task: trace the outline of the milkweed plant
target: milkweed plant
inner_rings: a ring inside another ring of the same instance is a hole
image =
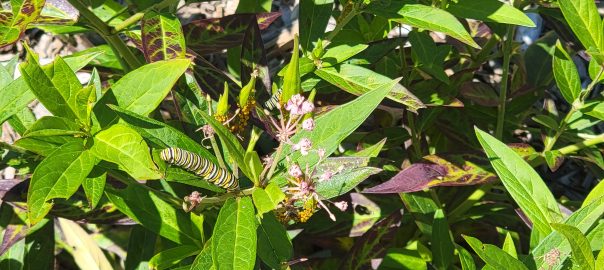
[[[604,269],[604,183],[603,130],[604,27],[597,0],[327,0],[275,1],[3,0],[0,15],[0,121],[2,125],[0,147],[0,269],[545,269]],[[48,42],[61,49],[48,50]]]

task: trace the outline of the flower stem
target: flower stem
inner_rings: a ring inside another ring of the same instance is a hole
[[[601,134],[589,139],[587,139],[581,142],[563,147],[557,150],[560,152],[560,153],[564,155],[573,153],[585,148],[592,146],[597,144],[604,143],[604,134]]]
[[[283,149],[283,143],[280,143],[275,155],[274,159],[272,160],[270,169],[266,177],[266,178],[265,182],[269,182],[272,177],[275,169],[278,163],[281,153]]]
[[[514,31],[514,27],[510,25],[507,29],[506,39],[503,45],[503,71],[501,84],[499,96],[499,103],[498,110],[497,123],[495,135],[496,138],[501,140],[503,135],[503,131],[505,119],[506,104],[507,98],[509,75],[510,62],[511,58],[511,54]]]

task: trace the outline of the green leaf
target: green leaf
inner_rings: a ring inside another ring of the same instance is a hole
[[[366,49],[370,45],[362,44],[357,44],[353,45],[347,44],[341,44],[329,48],[321,58],[322,63],[321,65],[323,68],[333,66],[346,60],[358,54]]]
[[[475,270],[476,266],[471,254],[464,248],[463,247],[456,244],[456,248],[458,252],[460,263],[462,267],[462,270]]]
[[[399,269],[405,269],[424,270],[428,269],[426,262],[421,256],[419,252],[415,250],[411,250],[394,248],[387,250],[387,251],[378,269],[390,270]]]
[[[115,111],[121,119],[127,123],[142,136],[149,141],[160,146],[181,148],[195,153],[215,163],[217,162],[216,157],[198,143],[177,129],[163,122],[125,110],[114,105],[108,105],[108,107]]]
[[[517,259],[518,259],[518,257],[515,245],[511,235],[508,231],[506,234],[506,237],[504,241],[502,249],[513,257]]]
[[[261,260],[273,269],[280,269],[282,263],[291,258],[293,254],[293,247],[291,242],[284,227],[275,217],[273,213],[265,213],[257,229],[258,239],[258,248],[257,253]]]
[[[81,142],[74,142],[62,146],[56,150],[39,164],[36,168],[32,176],[27,196],[28,208],[28,216],[30,224],[34,224],[40,221],[50,210],[53,204],[47,201],[57,198],[62,198],[66,199],[76,192],[81,183],[87,176],[92,169],[96,162],[94,157],[86,150]]]
[[[444,70],[444,61],[451,49],[451,45],[441,46],[437,46],[427,32],[421,32],[413,31],[409,33],[409,40],[412,45],[412,57],[416,66],[433,77],[447,84],[449,83],[449,79]]]
[[[474,19],[483,21],[517,25],[529,27],[536,27],[533,21],[521,11],[508,4],[495,0],[458,0],[456,1],[451,1],[446,10],[457,17]]]
[[[604,35],[601,18],[597,10],[595,3],[590,1],[563,0],[559,0],[558,3],[567,23],[586,49],[602,52],[604,48]],[[603,64],[602,57],[599,56],[598,63]]]
[[[571,105],[578,99],[581,92],[581,83],[577,69],[573,61],[563,47],[559,40],[556,43],[553,61],[553,71],[554,77],[564,99]]]
[[[581,208],[585,207],[589,205],[601,197],[604,196],[604,181],[600,181],[589,193],[584,200],[581,206]]]
[[[193,256],[199,252],[199,247],[195,246],[187,245],[182,245],[184,246],[179,246],[162,251],[153,256],[149,261],[149,266],[151,269],[158,270],[166,269],[176,265],[185,258]]]
[[[156,234],[140,225],[136,225],[131,228],[130,235],[128,243],[128,250],[125,263],[125,270],[148,270],[148,262],[153,255],[157,238]]]
[[[479,49],[480,47],[472,38],[459,21],[453,15],[446,11],[430,6],[418,4],[405,4],[398,12],[399,16],[391,18],[395,21],[415,27],[443,33],[452,37],[475,48]]]
[[[584,234],[588,232],[597,224],[604,212],[604,197],[600,197],[591,203],[581,208],[568,217],[568,219],[563,223],[577,228]],[[532,251],[533,257],[536,261],[536,265],[540,267],[548,267],[544,260],[544,256],[553,249],[557,249],[561,255],[560,261],[564,261],[569,255],[571,248],[568,243],[559,232],[555,231],[546,236]]]
[[[478,256],[488,265],[496,269],[501,269],[528,270],[528,268],[521,262],[510,255],[504,251],[493,245],[489,244],[484,244],[479,240],[470,236],[462,235],[466,241]]]
[[[75,222],[64,218],[58,218],[59,223],[59,227],[65,240],[65,244],[72,247],[72,255],[77,266],[81,269],[83,269],[93,265],[98,267],[98,269],[110,269],[112,266],[101,249],[91,235]]]
[[[200,229],[194,221],[191,213],[186,213],[178,206],[168,203],[163,199],[166,195],[135,182],[128,184],[125,189],[118,189],[108,186],[105,188],[105,194],[118,210],[146,228],[170,240],[183,245],[187,244],[192,245],[201,246],[201,234]]]
[[[384,138],[374,145],[365,148],[357,152],[350,155],[348,156],[355,157],[377,157],[384,146],[388,138]]]
[[[315,42],[324,35],[330,17],[333,9],[334,0],[309,0],[300,2],[300,16],[299,21],[304,27],[299,27],[300,37],[300,45],[305,52],[310,52],[314,47],[312,43]]]
[[[285,194],[281,191],[277,185],[271,182],[265,189],[259,188],[255,189],[252,194],[252,198],[257,210],[259,216],[261,216],[265,213],[267,213],[275,209],[278,204],[285,198]]]
[[[82,182],[82,186],[86,195],[86,197],[89,203],[90,208],[94,209],[98,204],[103,194],[106,182],[106,172],[103,170],[98,168],[93,170],[87,178]]]
[[[0,100],[0,123],[2,123],[10,117],[28,105],[35,97],[34,93],[30,91],[27,83],[23,76],[18,79],[13,81],[5,87],[0,89],[0,96],[3,96]]]
[[[45,0],[21,0],[17,1],[11,1],[12,13],[8,13],[9,16],[0,22],[0,48],[18,41],[23,32],[27,29],[28,25],[36,20],[40,14],[45,4]]]
[[[155,109],[165,97],[179,78],[190,65],[190,61],[183,59],[176,59],[174,60],[160,61],[145,65],[127,74],[114,84],[111,88],[120,107],[126,110],[142,115],[147,115]]]
[[[185,42],[180,22],[176,17],[169,13],[160,13],[153,11],[148,11],[141,20],[141,30],[142,50],[148,63],[164,60],[175,59],[185,59]]]
[[[298,38],[296,35],[294,38],[294,49],[289,64],[287,65],[285,74],[283,78],[282,93],[280,99],[280,103],[284,104],[293,96],[301,92],[301,85],[299,63],[299,45]]]
[[[343,64],[335,67],[319,69],[315,70],[315,74],[330,83],[345,91],[358,96],[362,95],[384,84],[388,83],[391,79],[385,76],[363,67],[347,64]],[[396,84],[391,90],[387,97],[392,100],[400,103],[406,105],[408,109],[414,112],[421,108],[425,108],[425,105],[415,96],[408,90],[400,84]]]
[[[599,250],[601,251],[599,252],[595,263],[596,268],[594,269],[599,270],[604,270],[604,254],[603,250]]]
[[[595,269],[595,260],[589,242],[579,229],[570,225],[552,223],[551,226],[557,231],[564,235],[570,244],[572,252],[573,266],[582,269]]]
[[[123,124],[115,124],[109,128],[98,133],[94,137],[94,143],[91,149],[92,153],[101,159],[117,164],[121,170],[125,171],[137,180],[144,180],[159,179],[161,176],[151,158],[148,146],[140,135],[133,129]]]
[[[247,165],[252,177],[251,179],[256,187],[259,184],[260,180],[260,176],[263,170],[263,168],[261,160],[256,151],[252,151],[250,152],[246,152],[244,158],[244,160]]]
[[[432,242],[433,265],[438,269],[448,269],[453,262],[454,258],[454,253],[455,249],[448,223],[445,215],[441,208],[435,211],[434,218],[432,235],[432,239],[437,239]]]
[[[46,156],[50,155],[56,148],[64,144],[72,142],[79,142],[83,145],[83,139],[75,136],[82,136],[85,134],[80,131],[78,124],[69,119],[53,116],[46,116],[37,120],[23,135],[15,144],[20,147],[41,155]]]
[[[193,270],[215,270],[217,266],[213,263],[212,252],[212,244],[211,246],[212,239],[210,239],[206,242],[205,246],[195,259],[190,269]]]
[[[319,181],[316,185],[316,191],[322,198],[326,199],[330,199],[344,194],[348,192],[354,188],[359,184],[370,176],[378,173],[383,170],[379,168],[369,167],[362,167],[360,168],[356,168],[349,171],[338,173],[334,175],[331,179],[323,181]]]
[[[492,136],[487,133],[475,128],[476,135],[497,174],[515,202],[517,203],[527,216],[533,223],[534,228],[538,230],[544,235],[549,234],[552,230],[550,223],[560,221],[562,217],[557,203],[551,192],[537,173],[524,159],[504,144]]]
[[[252,200],[248,197],[240,197],[238,198],[229,198],[225,203],[221,209],[213,232],[212,249],[212,257],[217,269],[253,269],[255,262],[257,239],[256,228],[256,222]]]

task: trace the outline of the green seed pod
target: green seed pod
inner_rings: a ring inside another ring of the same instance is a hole
[[[216,113],[215,115],[220,116],[226,115],[228,111],[228,91],[229,93],[228,86],[228,85],[225,81],[224,86],[224,92],[219,98]]]
[[[256,76],[251,76],[251,80],[241,89],[239,96],[239,107],[242,108],[247,104],[250,94],[254,88],[255,86],[256,80]]]

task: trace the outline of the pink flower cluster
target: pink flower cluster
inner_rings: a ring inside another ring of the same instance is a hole
[[[285,109],[291,113],[293,115],[303,115],[311,112],[314,110],[314,106],[311,102],[307,101],[305,101],[305,99],[302,95],[298,94],[292,96],[285,106]]]

